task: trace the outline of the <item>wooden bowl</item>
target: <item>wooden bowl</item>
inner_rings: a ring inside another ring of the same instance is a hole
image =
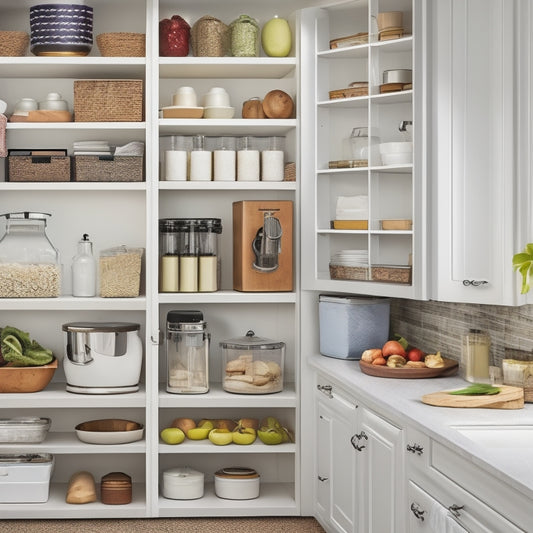
[[[0,367],[0,393],[25,393],[41,391],[49,384],[58,366],[58,360],[55,358],[52,362],[46,365],[21,367],[13,366],[6,366]]]

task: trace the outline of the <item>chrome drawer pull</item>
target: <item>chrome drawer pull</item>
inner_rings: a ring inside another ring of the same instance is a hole
[[[421,455],[423,454],[423,447],[420,445],[415,443],[415,444],[412,445],[408,444],[406,448],[408,450],[407,451]]]
[[[333,398],[332,391],[332,386],[330,385],[317,385],[317,389],[321,392],[323,393],[330,398]]]
[[[319,476],[318,475],[318,480],[322,482],[326,481],[330,478]]]
[[[464,286],[470,286],[477,287],[486,284],[488,284],[488,281],[484,280],[466,280],[466,279],[462,282]]]
[[[424,521],[424,517],[425,511],[419,508],[418,504],[417,504],[413,502],[410,507],[411,510],[417,519]]]

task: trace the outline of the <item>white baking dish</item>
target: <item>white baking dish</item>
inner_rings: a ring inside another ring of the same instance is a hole
[[[248,468],[233,467],[220,469],[215,474],[215,493],[217,497],[225,499],[238,500],[244,500],[258,498],[260,491],[260,476],[255,470]]]
[[[28,417],[13,417],[15,418],[0,419],[0,443],[39,443],[44,440],[50,427],[51,422],[50,418]]]
[[[36,503],[47,502],[49,495],[49,486],[54,464],[54,457],[50,454],[6,454],[0,455],[0,503]]]
[[[162,493],[165,498],[184,500],[188,500],[201,498],[204,494],[204,474],[189,467],[177,467],[163,471]]]

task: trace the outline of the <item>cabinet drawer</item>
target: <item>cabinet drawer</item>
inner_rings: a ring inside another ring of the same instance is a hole
[[[431,441],[429,437],[423,433],[413,428],[407,427],[405,430],[405,447],[404,452],[406,468],[407,472],[416,471],[424,472],[428,470],[429,466]]]

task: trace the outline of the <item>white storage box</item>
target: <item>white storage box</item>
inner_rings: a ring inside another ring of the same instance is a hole
[[[390,307],[390,300],[383,298],[374,298],[359,296],[355,297],[349,296],[319,295],[320,354],[341,359],[360,359],[363,351],[372,348],[380,348],[389,339]]]
[[[0,503],[36,503],[47,502],[49,495],[49,486],[54,464],[54,456],[46,454],[0,454]]]
[[[204,494],[204,474],[189,467],[178,467],[163,471],[162,495],[166,498],[184,500],[188,500],[201,498]]]
[[[215,474],[215,493],[217,497],[225,499],[240,500],[254,499],[258,497],[260,492],[260,475],[254,469],[241,467],[233,467],[220,469]]]
[[[39,443],[44,440],[50,427],[51,419],[46,417],[16,417],[8,419],[0,419],[0,443]]]

